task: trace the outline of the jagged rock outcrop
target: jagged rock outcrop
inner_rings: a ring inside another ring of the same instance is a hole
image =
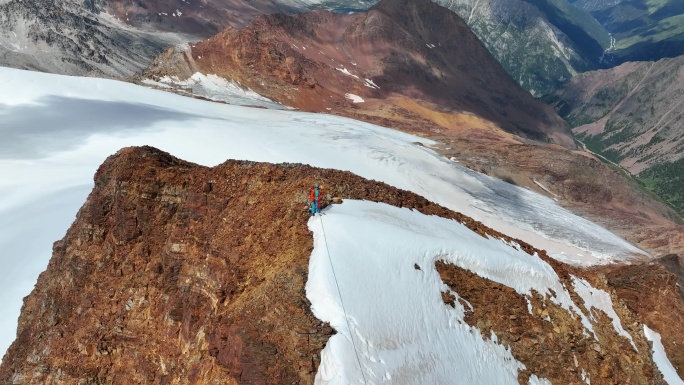
[[[647,263],[608,268],[603,271],[609,285],[615,289],[617,295],[629,309],[638,312],[640,321],[659,331],[663,337],[662,342],[668,352],[668,358],[677,370],[680,377],[684,378],[684,334],[682,330],[681,314],[684,310],[684,256],[671,254]]]
[[[544,252],[487,228],[477,222],[407,192],[345,172],[292,164],[275,165],[231,160],[210,169],[185,162],[153,148],[126,148],[106,160],[95,176],[95,187],[63,239],[55,243],[53,257],[23,306],[16,339],[0,365],[0,384],[177,383],[279,384],[312,383],[322,349],[333,330],[313,317],[304,291],[312,239],[307,227],[307,190],[314,181],[321,183],[327,195],[379,201],[457,220],[479,234],[517,242],[527,253],[536,253],[553,267],[571,292],[570,274],[585,278],[597,287],[610,291],[599,273],[579,271],[548,258]],[[438,264],[442,279],[472,304],[473,312],[467,320],[484,332],[491,330],[512,346],[513,355],[530,369],[520,376],[521,380],[533,373],[552,378],[580,378],[582,372],[561,373],[560,365],[584,368],[594,384],[663,384],[635,318],[641,308],[628,309],[613,298],[622,323],[634,338],[638,352],[616,332],[604,313],[593,309],[594,326],[600,341],[590,344],[591,337],[582,332],[575,317],[539,295],[534,300],[534,309],[546,309],[546,313],[531,314],[511,290],[450,265]]]
[[[458,15],[428,0],[406,2],[394,0],[385,0],[372,7],[367,13],[335,14],[325,11],[316,11],[295,16],[271,15],[256,18],[249,26],[242,29],[228,29],[209,39],[192,46],[191,53],[197,69],[206,74],[215,74],[237,82],[269,98],[287,105],[311,111],[336,113],[383,124],[383,118],[395,127],[417,127],[426,121],[441,127],[455,115],[475,115],[519,136],[545,142],[551,142],[575,148],[565,122],[546,106],[533,98],[513,81]],[[145,76],[155,78],[173,74],[159,57]]]

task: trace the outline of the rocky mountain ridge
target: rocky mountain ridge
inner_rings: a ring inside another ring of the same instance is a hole
[[[382,9],[354,15],[336,15],[321,11],[295,16],[272,16],[257,18],[252,25],[241,30],[229,29],[214,37],[193,47],[168,51],[155,59],[155,65],[143,76],[158,79],[165,76],[191,77],[196,71],[223,76],[283,104],[318,112],[338,114],[390,127],[436,140],[442,144],[436,149],[444,155],[473,169],[545,194],[582,216],[599,223],[655,255],[681,253],[684,249],[684,230],[672,221],[678,217],[674,210],[655,200],[647,192],[587,153],[551,144],[529,140],[527,134],[500,122],[522,116],[531,127],[550,127],[560,120],[542,106],[532,112],[529,108],[540,105],[517,86],[495,62],[489,66],[481,63],[492,58],[458,18],[428,1],[413,4],[413,11],[405,12],[413,21],[397,19]],[[427,25],[451,26],[452,35],[444,35],[445,27],[433,32]],[[567,146],[570,141],[567,135],[549,139]],[[432,20],[424,6],[437,10],[440,16]],[[543,129],[530,137],[542,138],[550,132]],[[448,18],[452,24],[427,23]],[[447,41],[452,45],[448,53],[441,45]],[[356,103],[348,97],[352,94],[364,101]],[[502,76],[510,87],[501,87]],[[528,106],[514,112],[521,103]],[[450,68],[443,63],[457,64]]]
[[[189,51],[168,52],[154,60],[154,66],[142,75],[154,79],[164,76],[186,77],[196,71],[222,76],[283,104],[309,111],[337,113],[368,121],[391,121],[391,126],[417,126],[411,121],[440,121],[445,116],[475,116],[493,123],[505,131],[526,138],[575,147],[564,122],[543,104],[535,100],[515,83],[457,15],[427,0],[413,1],[408,6],[403,2],[387,0],[377,4],[367,12],[348,15],[316,11],[295,16],[273,15],[260,17],[244,29],[228,29],[212,38],[194,45]]]
[[[145,67],[151,57],[170,45],[174,45],[188,40],[177,34],[163,33],[140,30],[128,27],[118,20],[105,14],[100,14],[93,3],[83,3],[67,0],[55,2],[42,1],[34,2],[13,0],[0,3],[0,64],[18,68],[75,75],[97,74],[103,76],[116,77],[129,76]]]
[[[70,75],[91,75],[120,78],[126,78],[146,68],[153,57],[169,47],[210,36],[228,26],[243,26],[254,16],[267,13],[303,11],[311,5],[309,1],[286,0],[277,1],[265,0],[260,1],[220,0],[197,2],[179,0],[151,1],[88,0],[84,2],[72,0],[36,1],[9,0],[0,2],[0,65]]]
[[[511,1],[489,0],[435,0],[434,2],[453,11],[463,18],[469,26],[506,70],[522,87],[536,96],[547,94],[572,76],[579,72],[600,67],[604,56],[604,50],[610,46],[611,39],[606,30],[587,12],[570,4],[564,0],[515,0]],[[346,4],[359,6],[351,1],[335,1],[338,8]],[[366,2],[374,4],[377,0]]]
[[[612,291],[601,271],[584,271],[555,262],[544,253],[413,194],[343,172],[288,164],[279,165],[229,161],[213,168],[200,167],[151,148],[128,148],[109,158],[96,173],[94,189],[63,240],[55,243],[53,259],[23,306],[17,338],[0,365],[0,384],[52,383],[208,383],[215,382],[246,384],[312,383],[320,360],[319,354],[333,330],[312,316],[304,291],[312,239],[306,227],[306,191],[314,180],[323,184],[327,195],[358,199],[371,199],[457,220],[475,232],[518,243],[524,251],[537,254],[554,269],[571,291],[571,275],[584,278],[600,289]],[[534,312],[530,312],[524,298],[507,288],[452,265],[440,263],[436,266],[444,282],[471,304],[472,312],[465,321],[486,335],[492,330],[528,369],[518,377],[525,384],[532,373],[555,382],[590,378],[593,384],[664,384],[650,357],[650,349],[637,320],[644,306],[622,306],[618,296],[612,295],[615,310],[639,351],[616,332],[608,316],[594,308],[592,318],[598,341],[584,332],[577,318],[538,293],[530,301]],[[680,318],[682,296],[669,309],[658,309]],[[663,337],[681,344],[681,334],[662,329]],[[671,292],[677,279],[654,280]],[[442,292],[445,307],[455,300]],[[500,306],[501,295],[508,299],[507,306]],[[575,297],[581,311],[590,311]]]

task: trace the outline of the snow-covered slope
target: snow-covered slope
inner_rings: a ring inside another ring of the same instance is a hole
[[[431,142],[392,130],[340,117],[285,111],[258,109],[212,103],[109,80],[51,75],[1,68],[0,76],[0,133],[4,139],[0,142],[0,278],[5,285],[0,299],[5,306],[1,318],[0,349],[4,350],[13,338],[13,332],[23,296],[27,294],[50,257],[52,242],[60,238],[92,186],[92,175],[105,158],[122,147],[134,145],[152,145],[191,161],[212,166],[231,158],[273,162],[297,162],[345,170],[415,192],[447,207],[470,216],[497,230],[549,251],[556,258],[579,265],[599,264],[626,259],[643,252],[599,226],[580,218],[557,206],[552,200],[532,192],[468,170],[438,155],[427,147]]]
[[[329,323],[340,333],[332,337],[322,354],[322,363],[316,379],[323,384],[361,383],[364,377],[389,383],[393,380],[413,384],[453,384],[455,376],[466,384],[518,384],[518,371],[526,368],[513,357],[510,351],[496,342],[496,338],[485,340],[478,329],[468,325],[464,320],[467,309],[459,299],[453,308],[445,307],[438,293],[449,290],[435,269],[435,261],[442,260],[514,289],[520,294],[529,296],[535,291],[544,295],[554,292],[559,305],[580,315],[588,333],[594,333],[591,324],[575,304],[553,268],[535,255],[531,255],[501,240],[482,237],[458,222],[378,203],[346,200],[341,206],[334,206],[323,215],[309,219],[309,227],[314,233],[314,249],[310,263],[307,291],[315,316]],[[611,312],[618,332],[632,339],[622,328],[611,303],[597,308]],[[608,293],[591,288],[595,292],[579,294],[587,301]],[[532,377],[530,384],[545,384],[549,382]]]

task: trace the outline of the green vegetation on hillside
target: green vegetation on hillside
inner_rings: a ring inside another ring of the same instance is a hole
[[[684,158],[672,163],[664,163],[653,166],[637,175],[637,177],[645,186],[645,187],[659,196],[675,208],[679,213],[684,214]]]
[[[565,0],[525,0],[539,9],[545,14],[551,23],[565,33],[573,42],[578,50],[584,53],[591,62],[597,62],[604,49],[610,47],[610,36],[606,29],[593,17],[587,12],[570,4]]]
[[[613,0],[575,0],[574,5],[587,11],[601,23],[616,39],[616,50],[611,53],[619,62],[656,60],[667,57],[674,57],[684,54],[684,0],[625,0],[617,2]]]

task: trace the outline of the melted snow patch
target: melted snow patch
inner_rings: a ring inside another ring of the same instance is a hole
[[[668,359],[661,341],[661,337],[660,334],[652,330],[645,325],[644,326],[644,332],[647,339],[653,343],[652,351],[653,359],[661,373],[662,373],[665,380],[669,385],[684,385],[684,381],[682,381],[673,365]]]
[[[592,287],[586,280],[570,275],[573,279],[573,285],[576,292],[583,300],[591,318],[591,319],[595,321],[592,310],[595,309],[603,311],[612,321],[613,326],[616,332],[630,341],[634,349],[638,351],[631,335],[622,327],[619,316],[615,312],[610,295],[605,291]]]
[[[349,93],[346,93],[345,96],[346,98],[351,100],[354,103],[362,103],[366,101],[361,97],[357,95]]]

